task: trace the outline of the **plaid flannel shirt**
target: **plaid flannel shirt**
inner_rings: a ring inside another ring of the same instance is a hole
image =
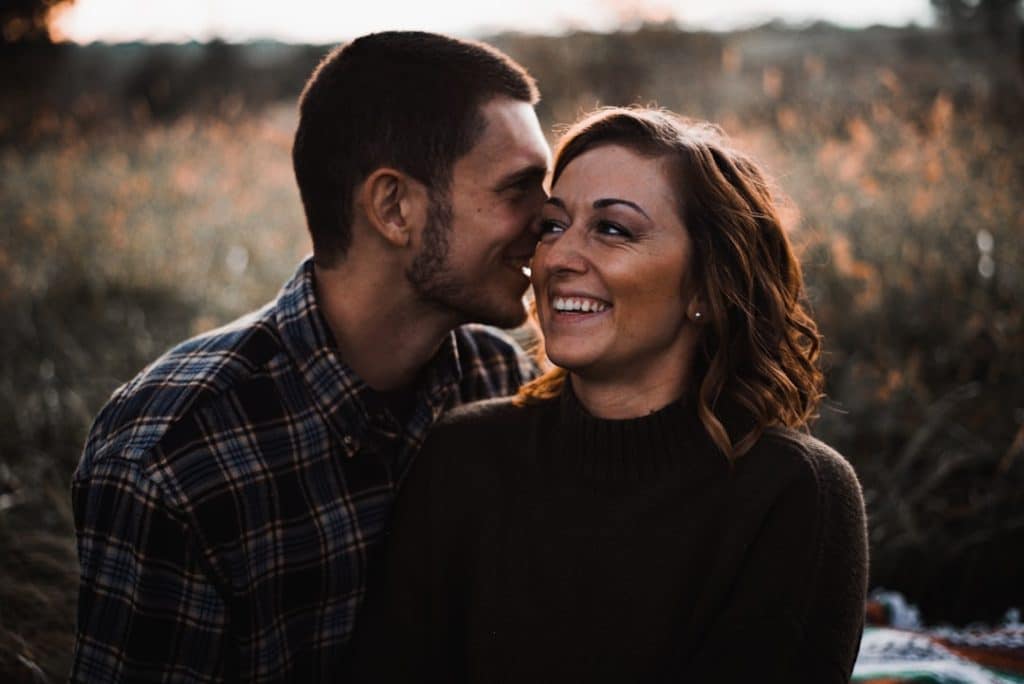
[[[307,259],[273,303],[233,324],[175,347],[118,390],[96,419],[71,486],[81,572],[77,635],[71,680],[84,682],[337,681],[366,585],[368,557],[381,540],[401,478],[430,428],[445,409],[467,401],[511,394],[537,371],[509,337],[477,324],[456,329],[424,370],[407,423],[400,426],[379,395],[364,384],[340,358],[315,299],[312,262]]]

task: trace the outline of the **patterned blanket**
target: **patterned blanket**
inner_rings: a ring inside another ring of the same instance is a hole
[[[1000,626],[969,626],[964,628],[926,627],[921,624],[918,611],[896,592],[874,591],[867,606],[867,622],[851,682],[862,684],[989,684],[1024,683],[1024,628],[1018,610],[1010,610]]]

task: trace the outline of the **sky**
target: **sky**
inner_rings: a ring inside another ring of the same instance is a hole
[[[286,2],[253,2],[249,0],[80,0],[60,9],[54,25],[60,38],[76,42],[175,41],[222,39],[231,42],[270,38],[287,42],[335,43],[378,29],[420,29],[470,37],[506,30],[553,34],[575,29],[606,31],[647,21],[675,20],[684,28],[726,30],[759,24],[776,17],[797,24],[821,19],[852,27],[874,24],[903,25],[912,22],[927,24],[932,21],[929,0],[852,0],[836,2],[828,0],[507,0],[495,3],[474,3],[467,0],[290,0]]]

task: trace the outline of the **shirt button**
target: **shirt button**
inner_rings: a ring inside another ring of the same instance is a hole
[[[342,439],[342,441],[345,447],[351,450],[354,450],[356,446],[356,441],[353,437],[349,435],[345,435]]]

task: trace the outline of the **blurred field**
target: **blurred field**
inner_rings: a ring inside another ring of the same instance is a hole
[[[871,522],[873,585],[903,591],[932,620],[998,619],[1009,606],[1024,607],[1024,222],[1024,87],[1019,56],[985,40],[914,30],[843,31],[821,26],[800,32],[774,27],[733,34],[694,34],[653,26],[632,33],[544,38],[505,34],[493,40],[533,70],[545,95],[539,113],[547,130],[598,104],[653,103],[721,123],[739,145],[756,153],[777,177],[794,237],[801,247],[814,310],[826,337],[829,400],[815,431],[852,460],[866,488]],[[3,55],[5,96],[0,108],[0,381],[0,676],[5,681],[59,681],[68,669],[77,572],[67,491],[90,420],[112,390],[172,343],[220,324],[270,298],[309,247],[289,161],[295,97],[323,48],[217,45],[96,47]]]

